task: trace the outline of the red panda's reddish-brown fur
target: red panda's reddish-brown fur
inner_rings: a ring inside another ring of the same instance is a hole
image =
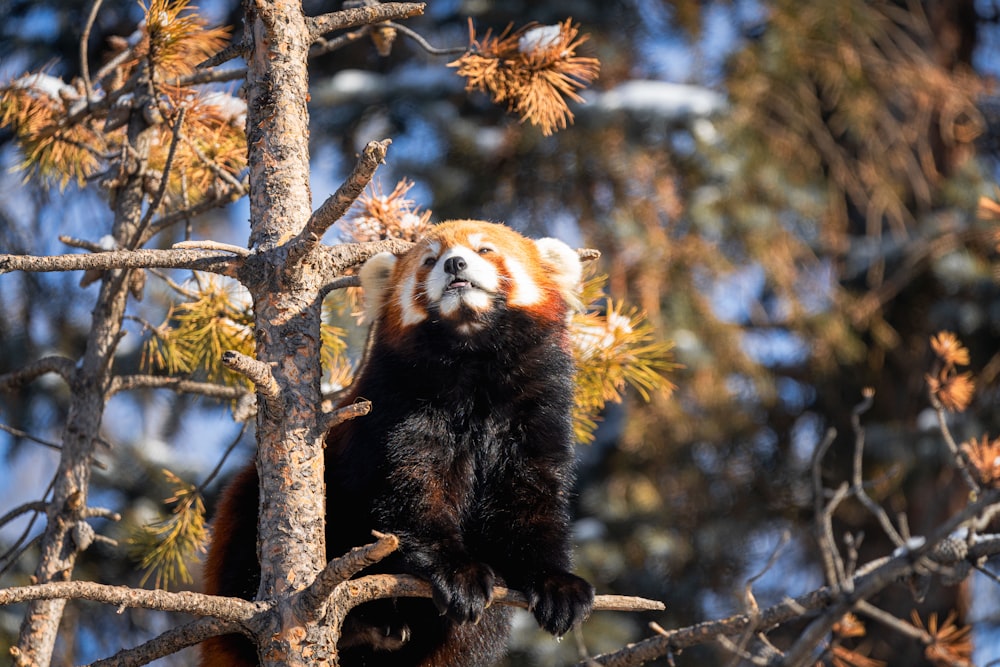
[[[565,244],[549,239],[532,241],[501,225],[475,221],[441,223],[403,256],[377,255],[362,267],[361,277],[373,333],[364,365],[341,405],[362,397],[372,401],[371,414],[333,427],[326,438],[327,550],[331,558],[370,541],[373,529],[397,534],[402,548],[373,571],[413,573],[431,582],[434,599],[383,600],[360,606],[349,614],[340,643],[340,664],[346,667],[400,666],[472,667],[490,665],[505,653],[510,616],[503,607],[490,605],[493,584],[503,584],[526,593],[538,624],[559,636],[588,615],[594,594],[588,582],[570,573],[568,496],[571,486],[573,369],[566,322],[580,274],[579,259]],[[206,571],[207,592],[250,598],[260,581],[256,553],[257,474],[251,464],[232,483],[219,506]],[[250,640],[233,635],[205,642],[202,655],[204,667],[257,664]]]

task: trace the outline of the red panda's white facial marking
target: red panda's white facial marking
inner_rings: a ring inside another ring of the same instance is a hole
[[[368,320],[381,322],[383,334],[392,338],[427,320],[449,323],[454,331],[463,336],[471,336],[489,324],[488,314],[499,304],[530,312],[538,318],[558,320],[566,316],[568,306],[574,303],[581,270],[578,254],[562,242],[551,239],[530,240],[502,225],[476,221],[454,221],[438,225],[417,245],[400,257],[385,253],[374,256],[362,268],[360,274],[365,293]]]
[[[442,317],[453,319],[462,317],[463,306],[476,312],[488,311],[492,306],[493,297],[501,288],[501,278],[497,266],[483,257],[497,250],[470,237],[473,247],[459,245],[443,249],[436,258],[424,260],[431,268],[425,279],[425,295],[428,303],[437,306]]]

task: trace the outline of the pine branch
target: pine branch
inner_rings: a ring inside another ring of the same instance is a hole
[[[247,394],[247,390],[240,386],[229,386],[215,383],[194,381],[176,377],[148,375],[131,375],[127,376],[118,376],[112,379],[109,391],[109,398],[120,392],[144,389],[169,389],[179,393],[186,393],[224,400],[238,400]]]
[[[242,599],[202,594],[188,591],[180,592],[140,589],[123,586],[114,586],[82,581],[67,581],[0,589],[0,607],[32,600],[77,599],[104,603],[123,608],[142,608],[162,611],[179,612],[202,616],[210,616],[225,620],[243,622],[271,607],[268,603],[247,601]]]
[[[320,240],[329,227],[340,220],[369,184],[378,166],[383,163],[391,140],[386,139],[381,141],[372,141],[367,144],[348,178],[313,214],[289,250],[289,262],[295,262],[307,255],[319,244]]]
[[[1000,490],[992,490],[947,520],[919,547],[899,549],[891,556],[876,560],[859,569],[853,578],[843,586],[826,586],[803,595],[751,613],[737,614],[724,619],[708,621],[691,626],[666,631],[617,651],[592,658],[587,662],[578,663],[575,667],[592,667],[596,665],[611,667],[632,667],[662,657],[670,652],[713,641],[720,636],[732,637],[768,628],[821,613],[812,626],[814,630],[807,632],[786,655],[783,665],[800,664],[799,651],[803,656],[813,649],[822,635],[814,628],[825,627],[826,631],[859,601],[868,599],[887,586],[914,572],[919,562],[962,525],[982,513],[988,513],[1000,500]],[[935,562],[941,565],[954,565],[960,560],[972,562],[987,555],[1000,554],[1000,535],[980,536],[976,544],[963,559],[949,559],[935,556]]]
[[[424,14],[425,3],[381,3],[373,6],[361,7],[333,12],[309,18],[308,23],[311,39],[315,40],[327,32],[352,28],[392,20],[404,19]]]
[[[189,250],[140,249],[136,250],[122,250],[88,254],[76,254],[49,256],[18,255],[0,254],[0,274],[15,271],[38,272],[151,268],[177,268],[206,271],[235,278],[238,269],[242,262],[228,254]]]
[[[323,608],[323,604],[334,592],[336,587],[362,570],[381,561],[399,548],[399,538],[392,534],[384,534],[375,532],[376,542],[353,549],[344,556],[331,560],[315,580],[299,597],[298,608],[313,618],[318,618]]]
[[[149,664],[154,660],[171,655],[185,648],[196,645],[208,638],[226,634],[243,632],[246,628],[245,624],[239,621],[231,621],[205,617],[171,629],[156,637],[138,646],[120,651],[114,655],[91,663],[88,667],[138,667]]]
[[[68,383],[72,380],[76,369],[74,362],[69,358],[57,356],[48,356],[35,361],[22,368],[0,376],[0,389],[14,389],[34,380],[43,375],[50,373],[55,373]],[[0,267],[4,256],[0,255]]]
[[[345,270],[361,264],[374,255],[383,252],[391,252],[397,254],[405,253],[414,244],[398,239],[384,239],[386,240],[358,243],[343,243],[332,246],[319,245],[314,254],[314,258],[322,275],[331,276],[331,282],[341,278]],[[0,268],[2,268],[2,256],[0,256]],[[329,291],[324,287],[324,292]]]

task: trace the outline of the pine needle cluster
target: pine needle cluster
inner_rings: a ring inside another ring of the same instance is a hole
[[[111,189],[117,184],[114,174],[126,171],[125,128],[131,113],[142,113],[156,137],[150,142],[149,173],[169,178],[164,208],[187,206],[215,193],[223,182],[236,183],[235,176],[245,169],[245,103],[225,93],[201,94],[183,85],[181,78],[227,43],[229,28],[209,28],[187,0],[152,0],[145,10],[144,19],[131,39],[115,38],[105,66],[96,75],[93,81],[78,78],[69,83],[43,72],[25,74],[0,88],[0,126],[12,128],[24,157],[20,167],[30,176],[41,176],[40,182],[53,182],[63,189],[72,181],[81,186],[89,179],[105,174],[104,184]],[[142,109],[134,108],[140,88],[147,85],[151,106]],[[150,180],[151,192],[157,190],[160,183]]]
[[[195,66],[220,50],[229,39],[230,30],[226,27],[207,28],[205,20],[198,14],[188,0],[151,0],[145,11],[145,21],[141,27],[142,35],[132,63],[137,64],[142,58],[147,58],[155,66],[154,75],[165,78],[175,78],[192,72]]]
[[[103,163],[103,158],[116,138],[96,130],[88,123],[65,124],[63,120],[69,112],[70,105],[81,97],[80,91],[43,71],[18,78],[0,89],[0,126],[11,128],[22,151],[23,158],[19,166],[25,172],[25,179],[38,177],[42,183],[52,179],[63,189],[71,180],[80,183],[97,172]]]
[[[657,340],[652,326],[642,311],[602,295],[608,277],[600,275],[588,279],[583,286],[581,301],[587,306],[584,312],[575,315],[571,323],[571,333],[577,370],[574,418],[574,431],[579,442],[592,442],[600,413],[608,402],[621,402],[626,387],[634,388],[644,400],[649,401],[654,393],[673,390],[674,386],[665,375],[678,366],[672,360],[672,343]]]
[[[171,514],[162,520],[134,529],[128,541],[133,555],[145,571],[139,585],[145,585],[152,576],[155,588],[169,588],[178,583],[191,583],[192,579],[188,565],[194,556],[204,552],[209,538],[204,501],[197,487],[185,482],[169,470],[164,469],[163,473],[169,483],[174,486],[173,496],[166,499],[166,503],[174,505]]]
[[[596,58],[576,55],[577,48],[588,39],[588,35],[579,36],[579,27],[569,19],[560,24],[548,26],[530,24],[515,31],[511,25],[495,38],[489,30],[481,40],[476,40],[474,29],[470,21],[470,50],[448,65],[456,68],[459,75],[465,78],[467,90],[477,90],[487,93],[495,103],[506,103],[508,108],[541,129],[546,137],[558,129],[564,129],[575,119],[566,100],[583,101],[578,91],[590,85],[598,76],[600,64]]]
[[[196,275],[197,290],[183,290],[183,299],[171,305],[164,322],[153,330],[145,345],[142,361],[146,370],[163,370],[170,374],[197,375],[212,381],[229,384],[248,382],[243,376],[230,371],[220,364],[221,355],[228,350],[234,350],[249,356],[254,355],[254,343],[252,331],[253,316],[252,307],[246,294],[233,283],[228,283],[214,276],[202,277]]]
[[[848,647],[842,642],[857,640],[866,636],[866,629],[863,623],[853,613],[848,613],[832,627],[833,640],[828,655],[828,662],[822,661],[816,663],[816,667],[823,667],[827,664],[837,667],[885,667],[886,663],[880,660],[872,659],[866,655],[866,647]]]
[[[400,180],[389,194],[385,194],[380,183],[376,180],[362,194],[345,225],[346,230],[354,240],[361,242],[374,241],[395,238],[411,241],[415,241],[423,236],[430,228],[431,211],[421,211],[419,205],[407,196],[415,183],[404,178]]]
[[[931,338],[931,346],[937,357],[936,369],[933,373],[925,375],[925,379],[933,395],[945,409],[954,412],[962,412],[970,405],[975,389],[975,383],[971,372],[959,372],[957,367],[969,365],[969,352],[952,332],[942,331]]]
[[[971,626],[959,627],[955,624],[956,616],[954,611],[950,612],[944,621],[939,624],[937,613],[931,613],[925,626],[916,609],[912,613],[912,622],[915,627],[928,635],[925,657],[937,667],[953,667],[957,665],[971,665],[973,647],[971,637]]]

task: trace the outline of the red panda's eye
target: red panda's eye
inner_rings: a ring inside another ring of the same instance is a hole
[[[436,258],[432,256],[425,258],[423,265],[426,267],[433,267],[436,262]]]
[[[483,255],[490,253],[495,251],[491,248],[487,247],[482,247],[477,250],[478,254]]]

